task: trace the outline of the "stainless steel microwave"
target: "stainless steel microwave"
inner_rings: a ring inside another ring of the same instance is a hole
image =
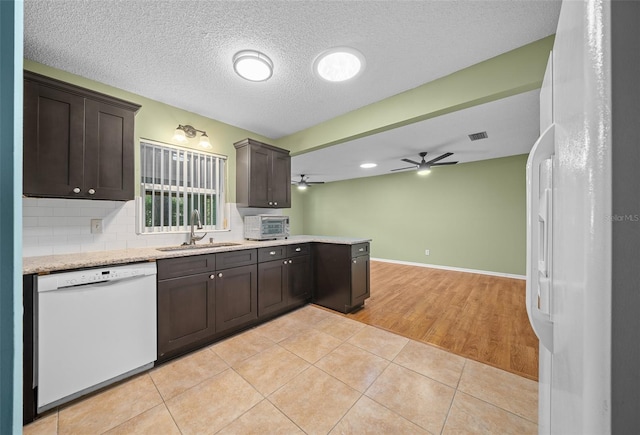
[[[250,240],[266,240],[282,238],[287,238],[289,235],[289,216],[267,215],[255,215],[253,216],[245,216],[244,221],[244,238]]]

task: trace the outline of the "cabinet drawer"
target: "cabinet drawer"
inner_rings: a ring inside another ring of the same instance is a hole
[[[308,255],[310,252],[310,244],[306,243],[308,244],[291,245],[287,245],[287,255],[290,256]]]
[[[355,257],[369,254],[369,243],[362,243],[358,244],[352,245],[351,249],[351,253],[352,257]]]
[[[257,263],[257,249],[250,249],[248,250],[243,250],[220,253],[217,254],[216,263],[216,270],[223,270],[229,268],[243,266]]]
[[[286,246],[275,246],[271,247],[262,248],[258,249],[258,261],[262,263],[263,262],[285,258],[287,254]]]
[[[161,280],[185,276],[208,272],[213,272],[216,268],[216,254],[209,254],[205,255],[198,255],[183,257],[168,259],[161,259],[157,260],[157,270],[158,280]]]

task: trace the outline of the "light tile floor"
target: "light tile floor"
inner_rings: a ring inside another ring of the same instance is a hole
[[[284,316],[140,375],[74,404],[67,406],[24,427],[24,434],[391,434],[450,434],[457,433],[508,434],[537,434],[537,383],[521,377],[355,321],[314,306],[309,305]]]

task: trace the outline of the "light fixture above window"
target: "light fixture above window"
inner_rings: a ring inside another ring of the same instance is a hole
[[[325,51],[318,56],[314,62],[314,71],[322,79],[332,82],[339,82],[348,80],[353,78],[360,74],[364,69],[366,63],[363,54],[353,48],[347,47],[337,47]]]
[[[234,69],[238,75],[247,80],[256,82],[269,80],[273,73],[273,63],[269,57],[259,51],[251,50],[244,50],[237,53],[233,56],[233,63]]]
[[[211,148],[211,144],[207,135],[206,131],[196,129],[190,125],[178,125],[175,131],[174,135],[174,139],[179,142],[186,142],[190,138],[194,138],[197,132],[201,133],[199,145],[204,148]]]

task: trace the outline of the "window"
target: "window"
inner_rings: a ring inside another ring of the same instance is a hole
[[[177,147],[141,139],[141,198],[138,209],[140,213],[141,233],[176,232],[190,231],[192,209],[196,209],[200,212],[201,222],[204,228],[210,231],[224,229],[226,220],[224,214],[225,207],[224,188],[226,157]]]

